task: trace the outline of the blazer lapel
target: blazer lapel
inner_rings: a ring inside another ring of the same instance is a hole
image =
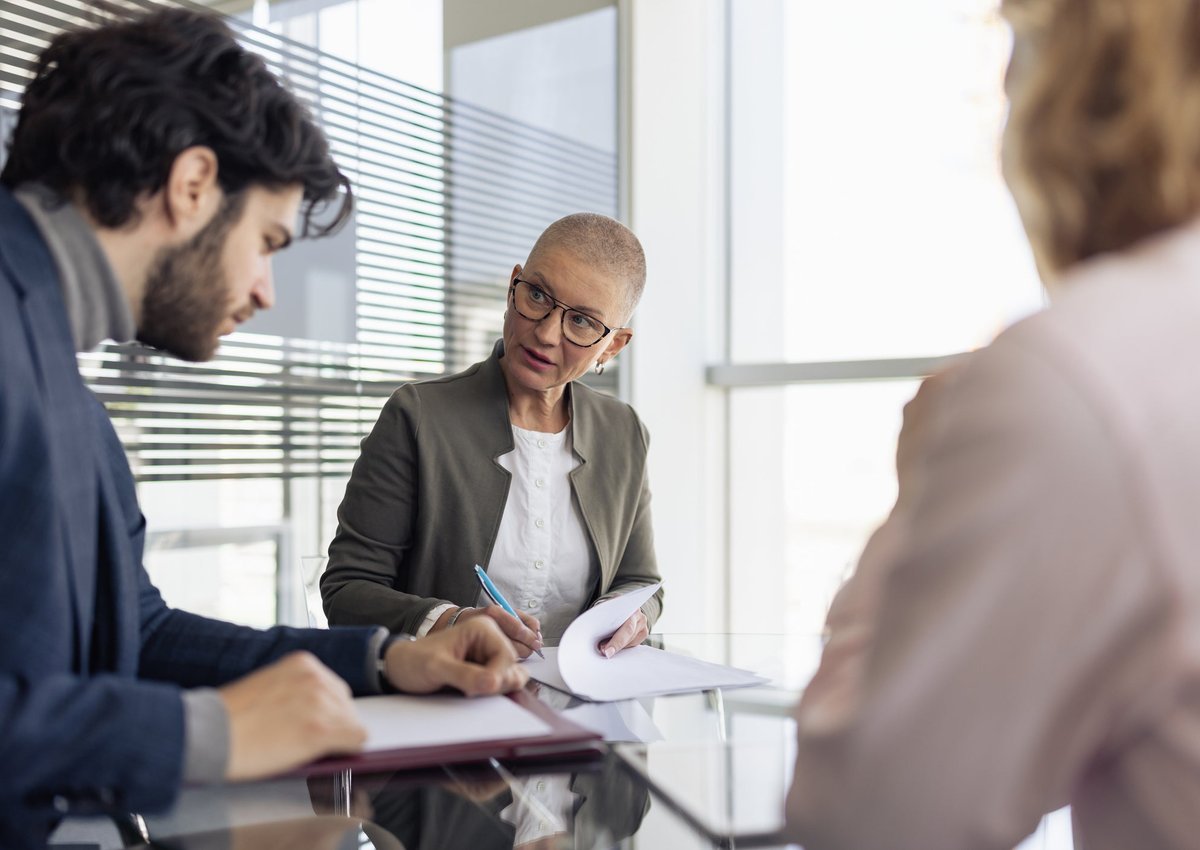
[[[511,484],[511,474],[499,462],[500,457],[514,450],[514,441],[508,408],[507,390],[499,361],[503,354],[503,341],[498,341],[493,348],[492,356],[482,364],[475,381],[471,381],[469,391],[478,393],[486,399],[483,409],[486,416],[474,424],[476,430],[473,439],[491,459],[491,469],[481,469],[475,487],[478,509],[491,511],[492,515],[484,531],[486,535],[485,556],[481,563],[485,570],[489,568]],[[479,592],[472,573],[468,595],[472,598]]]
[[[591,428],[595,417],[593,411],[583,411],[587,404],[574,389],[573,385],[568,385],[570,414],[572,431],[573,449],[581,463],[568,475],[574,495],[579,506],[585,528],[602,570],[601,587],[607,587],[612,581],[616,571],[616,563],[608,544],[612,537],[612,512],[603,508],[604,497],[596,479],[600,470],[588,461],[594,452],[594,435]]]

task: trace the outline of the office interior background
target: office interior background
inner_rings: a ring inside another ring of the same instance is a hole
[[[992,0],[865,0],[851,4],[777,0],[214,0],[248,46],[259,52],[312,104],[357,190],[356,217],[336,238],[300,244],[275,260],[278,305],[227,339],[212,364],[186,365],[136,347],[107,345],[79,358],[84,372],[115,418],[133,463],[149,527],[147,567],[171,604],[253,625],[307,622],[304,581],[328,543],[358,443],[398,383],[455,371],[486,356],[499,332],[509,272],[551,220],[584,208],[617,216],[642,237],[650,268],[645,297],[634,318],[635,341],[594,384],[631,402],[652,432],[651,481],[658,556],[668,586],[662,632],[817,634],[830,599],[895,497],[894,452],[903,406],[923,376],[953,355],[985,344],[1003,327],[1041,305],[1043,297],[1020,225],[1000,175],[998,140],[1005,113],[1001,81],[1010,39]],[[52,33],[86,16],[82,0],[0,0],[0,131],[7,137],[32,60]],[[155,0],[124,0],[129,9],[151,7]]]
[[[149,527],[147,567],[171,605],[253,625],[310,622],[311,587],[362,437],[398,383],[457,371],[486,356],[499,333],[509,273],[547,224],[570,211],[591,210],[619,217],[644,241],[650,271],[645,296],[633,320],[635,342],[593,384],[632,403],[652,433],[650,468],[658,556],[668,592],[659,632],[817,636],[830,600],[895,497],[894,453],[903,407],[924,375],[1043,304],[1043,296],[1021,227],[1000,175],[998,139],[1005,115],[1002,81],[1010,38],[992,0],[863,0],[852,4],[773,0],[211,0],[211,6],[311,104],[356,188],[356,216],[335,238],[295,245],[274,260],[278,305],[226,339],[213,363],[187,365],[134,346],[107,345],[79,358],[85,377],[108,406],[130,455]],[[0,0],[0,135],[8,137],[33,58],[55,31],[87,19],[85,0]],[[1060,816],[1024,846],[1069,846],[1069,828]],[[810,670],[819,643],[788,661]],[[130,10],[161,5],[167,0],[120,0]]]

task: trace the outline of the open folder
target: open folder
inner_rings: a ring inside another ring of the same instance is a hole
[[[378,771],[411,769],[479,761],[495,758],[507,761],[539,761],[571,759],[601,755],[600,735],[566,719],[525,690],[504,696],[469,698],[458,695],[388,695],[356,698],[353,704],[368,734],[363,750],[356,754],[327,758],[312,763],[297,771],[303,775],[323,775],[347,769]]]
[[[557,648],[545,648],[545,660],[531,656],[525,664],[530,676],[538,681],[581,698],[598,702],[725,688],[745,687],[766,683],[765,678],[746,670],[707,662],[643,645],[623,650],[610,659],[599,653],[598,644],[616,631],[661,585],[654,584],[608,600],[584,612],[568,626]]]

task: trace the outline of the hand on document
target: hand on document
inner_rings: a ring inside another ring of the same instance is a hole
[[[285,771],[330,753],[358,751],[366,740],[366,731],[356,717],[350,690],[344,681],[308,652],[296,652],[217,690],[229,718],[229,753],[225,777],[231,781],[253,780]]]
[[[510,692],[522,688],[529,676],[518,663],[518,656],[512,644],[492,619],[481,617],[459,623],[455,627],[430,634],[416,641],[402,641],[391,644],[385,660],[388,679],[398,690],[415,694],[430,693],[447,686],[458,689],[468,696],[476,696]]]
[[[648,621],[640,607],[606,640],[601,642],[598,646],[599,651],[610,659],[618,652],[629,647],[640,645],[649,635]]]
[[[230,747],[226,778],[232,781],[257,779],[290,770],[325,755],[358,752],[368,740],[368,731],[360,720],[348,685],[309,653],[297,652],[218,690],[229,718]],[[414,641],[398,641],[389,647],[385,661],[388,680],[396,689],[417,694],[430,693],[450,685],[469,696],[505,693],[521,689],[528,679],[510,642],[491,619],[481,618]]]
[[[628,648],[608,658],[599,649],[600,642],[614,633],[657,591],[659,583],[605,601],[584,612],[566,629],[558,648],[547,648],[545,660],[530,657],[523,665],[533,679],[591,701],[611,701],[672,693],[747,686],[764,683],[765,679],[747,671],[706,662],[642,645]]]

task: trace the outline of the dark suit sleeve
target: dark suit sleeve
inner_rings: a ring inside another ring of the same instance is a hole
[[[144,573],[141,599],[143,618],[143,641],[139,664],[140,678],[171,682],[186,688],[224,685],[294,651],[308,651],[343,678],[357,695],[378,694],[379,686],[370,652],[371,641],[380,630],[373,628],[337,628],[322,630],[282,627],[260,630],[231,624],[167,607]]]
[[[62,796],[74,808],[87,804],[153,813],[170,805],[181,781],[183,724],[182,705],[177,688],[108,675],[87,678],[65,675],[31,678],[0,673],[0,765],[0,811],[15,806],[32,809],[49,809],[55,796]]]
[[[186,688],[223,685],[299,649],[311,652],[346,681],[357,695],[379,693],[379,686],[369,648],[379,629],[367,628],[319,630],[282,627],[260,630],[226,623],[168,607],[142,567],[146,523],[138,505],[134,484],[122,446],[97,400],[107,460],[115,478],[123,515],[129,520],[128,530],[134,562],[137,566],[138,594],[141,645],[138,674],[140,678],[169,682]]]
[[[74,808],[90,804],[145,811],[161,810],[171,802],[180,783],[183,727],[182,707],[178,688],[111,674],[83,678],[68,671],[69,610],[54,607],[70,596],[65,581],[63,543],[44,424],[37,399],[34,373],[18,306],[0,270],[0,444],[0,531],[3,537],[0,572],[0,845],[9,846],[6,836],[19,835],[30,841],[56,816],[55,798]]]

